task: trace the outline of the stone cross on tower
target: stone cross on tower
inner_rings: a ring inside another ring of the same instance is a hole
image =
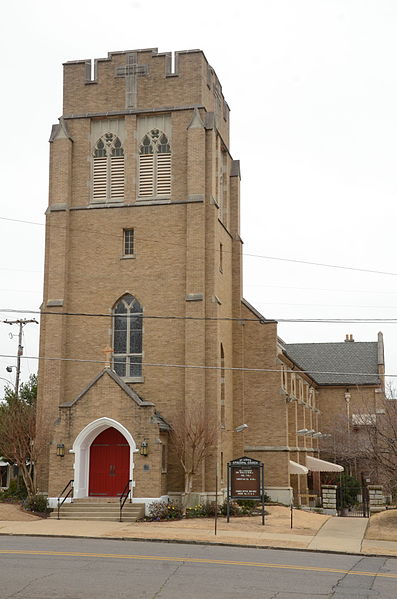
[[[125,77],[125,108],[135,108],[137,103],[137,77],[146,75],[148,72],[148,65],[139,65],[137,61],[137,52],[132,52],[127,54],[127,65],[117,67],[116,72],[116,77]]]

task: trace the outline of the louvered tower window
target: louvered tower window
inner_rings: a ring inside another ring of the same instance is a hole
[[[129,294],[124,294],[118,301],[114,307],[113,312],[113,370],[120,376],[124,378],[142,377],[142,307],[136,298]]]
[[[97,141],[93,155],[93,192],[92,197],[94,202],[120,201],[124,199],[124,151],[120,139],[115,135],[111,133],[106,133]]]
[[[165,134],[158,129],[153,129],[142,138],[139,150],[139,198],[153,198],[170,197],[171,193],[171,152],[169,140]]]

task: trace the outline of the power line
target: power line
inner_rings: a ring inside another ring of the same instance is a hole
[[[255,322],[261,324],[276,322],[307,323],[365,323],[374,324],[378,323],[397,324],[397,318],[273,318],[262,318],[232,317],[183,316],[167,315],[151,315],[150,314],[137,314],[143,319],[161,320],[214,321],[249,322]],[[6,308],[0,309],[0,313],[35,314],[39,315],[60,316],[68,316],[112,318],[116,315],[112,313],[63,312],[56,312],[33,310],[16,309]],[[121,315],[126,318],[132,318],[138,315],[135,313]]]
[[[262,259],[313,266],[351,271],[390,276],[397,276],[397,272],[385,271],[374,269],[370,269],[340,265],[312,261],[302,260],[257,254],[245,253],[243,251],[242,255],[246,257],[258,258]],[[68,230],[96,234],[114,236],[122,238],[122,233],[119,234],[107,233],[102,230],[101,231],[93,229],[81,229],[71,226]],[[184,245],[165,241],[163,238],[161,240],[151,239],[147,239],[137,236],[136,241],[167,244],[171,246],[184,247]],[[45,226],[45,223],[30,221],[19,219],[14,219],[6,217],[0,217],[0,220],[12,222]],[[60,225],[50,224],[50,228],[59,228],[65,230],[67,228]],[[225,249],[224,248],[223,253],[233,253]],[[196,246],[199,250],[202,246]]]
[[[141,362],[142,366],[149,367],[179,368],[188,369],[219,370],[240,371],[247,372],[282,373],[280,372],[298,373],[311,375],[320,374],[340,376],[378,376],[378,373],[347,372],[329,371],[316,371],[300,370],[269,368],[270,369],[262,368],[231,367],[221,366],[216,366],[181,364],[155,363]],[[42,356],[23,356],[24,359],[30,359],[50,361],[61,361],[79,363],[106,364],[109,362],[103,360],[84,359],[72,358],[62,358]],[[397,374],[386,374],[381,376],[393,378],[397,378]],[[11,355],[0,354],[0,358],[13,358]]]

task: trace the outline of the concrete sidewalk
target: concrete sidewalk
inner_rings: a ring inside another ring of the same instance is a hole
[[[397,542],[362,540],[369,520],[362,518],[342,518],[332,517],[314,534],[306,534],[304,530],[281,533],[271,532],[259,524],[250,530],[235,529],[220,518],[217,536],[214,532],[213,520],[194,521],[152,522],[127,523],[123,522],[98,522],[48,519],[25,521],[0,521],[0,535],[18,535],[101,538],[111,539],[150,540],[174,542],[189,542],[219,544],[297,549],[306,549],[314,551],[328,551],[346,553],[388,555],[397,557]]]
[[[337,517],[331,517],[320,529],[309,544],[307,549],[325,551],[342,551],[348,553],[361,553],[363,539],[369,520],[366,518],[359,518],[353,517],[349,518]]]

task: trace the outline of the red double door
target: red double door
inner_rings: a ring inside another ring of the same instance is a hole
[[[114,428],[110,427],[98,435],[91,445],[90,452],[89,491],[89,496],[117,496],[121,494],[125,487],[129,479],[130,465],[130,447],[124,436]]]

